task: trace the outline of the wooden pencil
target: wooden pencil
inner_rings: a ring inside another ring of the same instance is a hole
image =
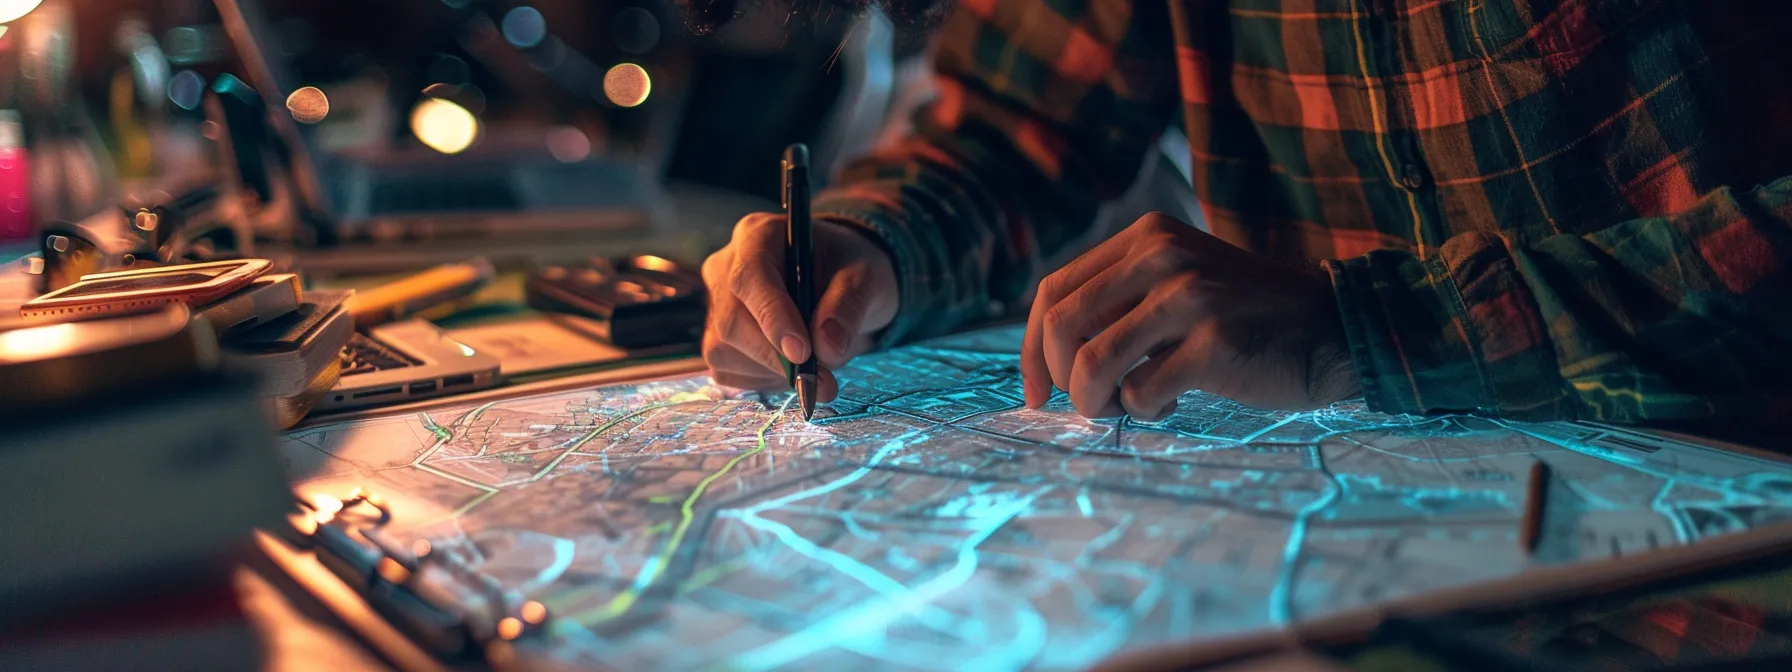
[[[1522,552],[1528,555],[1535,553],[1542,532],[1550,471],[1548,464],[1540,459],[1533,463],[1529,473],[1519,533],[1519,541]]]

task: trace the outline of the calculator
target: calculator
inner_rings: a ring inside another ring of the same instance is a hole
[[[698,343],[701,339],[707,311],[705,287],[698,271],[689,266],[657,255],[641,254],[612,259],[595,259],[579,264],[548,266],[530,276],[525,285],[528,306],[544,312],[579,316],[587,334],[622,349],[637,350]]]

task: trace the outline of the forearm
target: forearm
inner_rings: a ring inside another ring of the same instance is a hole
[[[1020,310],[1040,277],[1090,242],[1099,205],[1128,188],[1152,142],[1169,123],[1175,101],[1171,40],[1164,20],[1114,25],[1112,34],[1087,36],[1096,43],[1084,46],[1112,61],[1106,73],[1057,57],[1063,40],[1028,28],[1029,13],[1094,10],[1032,0],[1013,0],[977,9],[961,9],[942,30],[935,48],[936,97],[915,114],[911,136],[850,165],[816,201],[817,216],[852,222],[871,230],[892,254],[902,297],[898,316],[882,340],[886,344],[945,331],[970,321]],[[1149,2],[1133,8],[1130,0],[1071,0],[1072,4],[1109,5],[1163,12]],[[1006,49],[990,49],[993,40]]]
[[[900,296],[898,317],[879,341],[888,344],[943,333],[961,325],[1020,309],[1026,294],[1046,271],[1048,261],[1087,243],[1095,211],[1095,200],[1072,189],[1057,190],[1037,181],[1029,188],[1023,163],[1011,158],[976,165],[946,158],[936,146],[913,152],[882,154],[857,163],[842,176],[843,187],[824,192],[817,200],[817,215],[862,226],[884,245],[897,272]],[[1015,195],[1054,193],[1025,200]]]

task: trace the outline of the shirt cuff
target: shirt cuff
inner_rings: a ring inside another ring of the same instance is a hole
[[[1453,239],[1437,256],[1421,258],[1406,252],[1378,251],[1355,259],[1327,261],[1352,360],[1360,377],[1366,403],[1371,410],[1392,414],[1475,413],[1521,420],[1571,420],[1552,346],[1529,292],[1503,244],[1494,236]]]

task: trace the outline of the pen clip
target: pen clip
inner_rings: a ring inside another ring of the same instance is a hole
[[[781,207],[787,211],[790,209],[792,200],[792,163],[787,159],[782,159],[780,173],[780,187]]]

